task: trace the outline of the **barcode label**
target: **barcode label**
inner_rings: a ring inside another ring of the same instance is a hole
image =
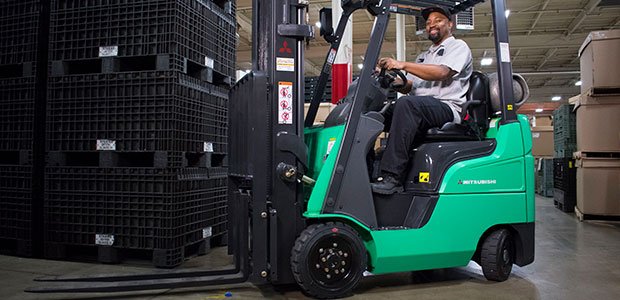
[[[110,57],[117,56],[118,54],[118,46],[101,46],[103,47],[99,47],[99,57]]]
[[[212,227],[208,227],[203,229],[203,238],[207,238],[212,236]]]
[[[204,147],[203,151],[206,152],[214,152],[214,150],[213,143],[211,142],[204,142]]]
[[[97,140],[96,149],[96,150],[101,151],[102,151],[116,150],[116,143],[114,140],[100,139],[102,140]]]
[[[95,244],[98,245],[108,246],[112,246],[114,242],[114,235],[104,234],[96,234],[95,239]]]
[[[214,65],[214,60],[208,57],[205,57],[205,65],[209,68],[213,69]]]

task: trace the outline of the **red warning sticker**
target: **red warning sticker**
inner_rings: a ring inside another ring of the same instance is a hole
[[[293,124],[293,83],[280,81],[278,84],[278,97],[279,103],[278,124]]]

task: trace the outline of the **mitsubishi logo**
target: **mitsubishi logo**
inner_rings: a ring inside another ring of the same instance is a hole
[[[282,46],[279,50],[280,53],[287,53],[291,54],[292,52],[292,50],[289,46],[288,48],[288,44],[287,41],[283,41]]]

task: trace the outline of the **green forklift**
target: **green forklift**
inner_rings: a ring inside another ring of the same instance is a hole
[[[383,114],[389,105],[388,92],[396,87],[394,78],[404,76],[398,69],[374,72],[391,14],[399,13],[419,16],[422,8],[434,5],[448,6],[454,15],[483,1],[342,0],[343,13],[335,30],[330,25],[330,9],[321,9],[321,34],[331,45],[304,121],[304,43],[314,35],[312,26],[306,24],[308,0],[253,0],[253,70],[232,87],[229,106],[229,194],[228,253],[233,257],[234,267],[222,270],[160,271],[149,274],[77,276],[56,276],[37,278],[41,285],[26,290],[30,292],[108,292],[230,284],[249,281],[255,284],[285,285],[295,283],[308,295],[319,298],[336,298],[351,294],[365,273],[380,274],[465,266],[472,260],[478,263],[487,279],[502,282],[509,277],[513,264],[524,266],[534,261],[534,162],[528,118],[516,113],[504,0],[492,0],[494,37],[497,56],[497,83],[499,90],[499,111],[492,110],[487,75],[475,72],[472,76],[462,118],[469,120],[461,124],[450,123],[428,130],[424,141],[415,147],[402,192],[389,195],[372,194],[373,167],[381,157],[374,150],[375,141],[385,127]],[[349,15],[365,9],[375,20],[359,79],[351,85],[347,95],[330,114],[323,125],[313,124]]]

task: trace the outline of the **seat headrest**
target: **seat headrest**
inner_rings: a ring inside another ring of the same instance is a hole
[[[468,94],[467,95],[468,100],[473,100],[471,99],[486,101],[488,98],[488,80],[487,76],[482,73],[478,71],[474,71],[470,77]]]

